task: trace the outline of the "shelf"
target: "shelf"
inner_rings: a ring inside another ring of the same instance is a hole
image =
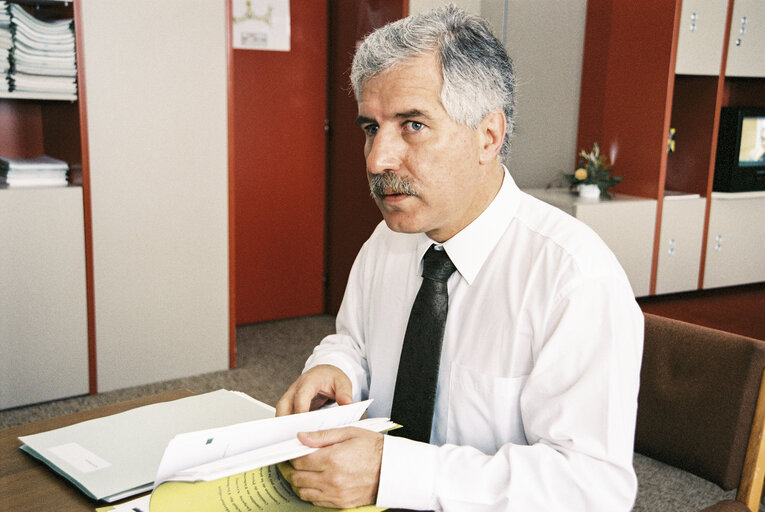
[[[747,192],[712,192],[712,199],[729,200],[754,199],[760,199],[765,198],[765,191],[751,191]]]
[[[70,183],[66,185],[48,186],[37,185],[35,186],[9,186],[4,184],[0,184],[0,193],[3,193],[5,191],[22,191],[29,190],[52,189],[59,189],[78,188],[82,188],[82,185]]]
[[[71,2],[71,0],[9,0],[10,3],[14,3],[22,5],[33,6],[55,6],[59,5],[68,6]]]
[[[77,101],[77,94],[65,94],[43,93],[15,92],[0,91],[0,99],[9,99],[32,100],[42,100],[65,101]]]
[[[575,206],[587,206],[599,204],[614,203],[639,202],[656,201],[647,198],[615,193],[611,193],[611,198],[601,198],[597,200],[583,199],[570,192],[568,188],[549,188],[545,189],[539,188],[534,189],[524,189],[524,191],[537,198],[555,206],[565,211],[571,215]]]

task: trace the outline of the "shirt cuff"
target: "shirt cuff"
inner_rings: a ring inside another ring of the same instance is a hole
[[[419,510],[437,510],[435,495],[435,483],[437,472],[438,446],[389,435],[385,435],[384,440],[380,479],[377,498],[377,506],[384,508],[403,508]]]

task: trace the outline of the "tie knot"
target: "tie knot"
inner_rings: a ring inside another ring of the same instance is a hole
[[[435,244],[430,246],[423,258],[423,278],[425,278],[440,282],[446,282],[456,269],[445,250],[437,250]]]

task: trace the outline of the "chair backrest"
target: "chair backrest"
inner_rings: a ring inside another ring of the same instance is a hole
[[[754,488],[755,499],[759,502],[763,481],[761,470],[753,468],[763,456],[763,425],[765,405],[758,406],[765,367],[765,342],[734,334],[645,313],[644,350],[638,406],[635,448],[637,452],[692,473],[717,484],[727,491],[740,485]],[[741,481],[743,467],[748,456],[746,475],[758,472],[754,484]],[[753,422],[757,424],[753,432]]]

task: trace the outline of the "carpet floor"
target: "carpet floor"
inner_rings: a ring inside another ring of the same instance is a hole
[[[637,299],[643,311],[721,330],[735,333],[765,341],[765,283],[756,283],[747,285],[647,297]]]

